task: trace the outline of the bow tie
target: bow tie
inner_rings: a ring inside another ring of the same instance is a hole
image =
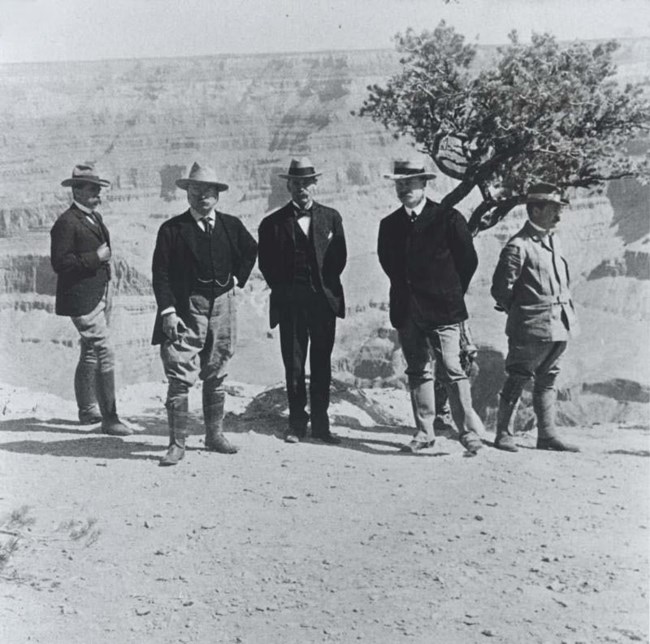
[[[307,209],[300,209],[295,211],[295,215],[297,219],[304,217],[311,217],[311,210]]]

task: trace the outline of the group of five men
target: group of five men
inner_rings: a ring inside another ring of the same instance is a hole
[[[333,445],[341,442],[331,431],[328,413],[336,318],[346,315],[341,276],[348,257],[341,214],[313,199],[319,174],[307,157],[292,160],[284,177],[291,200],[261,221],[257,243],[238,218],[216,209],[220,193],[228,189],[211,167],[194,163],[187,177],[175,182],[186,194],[190,209],[160,225],[152,261],[152,281],[157,307],[152,343],[158,345],[168,385],[166,404],[170,441],[160,465],[175,465],[183,458],[188,430],[188,395],[197,378],[201,378],[206,450],[232,455],[238,450],[223,434],[226,368],[236,345],[236,287],[243,288],[259,256],[259,268],[270,290],[270,326],[279,328],[289,410],[285,441],[296,444],[305,438],[310,423],[313,438]],[[444,384],[461,443],[473,455],[482,447],[482,422],[473,408],[468,376],[460,358],[468,314],[464,297],[479,261],[465,219],[457,210],[445,210],[425,196],[426,182],[436,176],[414,161],[396,161],[392,173],[383,176],[393,181],[401,207],[380,221],[377,258],[390,281],[390,320],[398,335],[405,360],[416,430],[405,450],[416,453],[433,445],[435,412],[433,357],[436,365],[435,377]],[[553,230],[565,199],[553,184],[541,183],[530,187],[527,197],[528,222],[505,246],[494,274],[492,292],[499,308],[507,312],[508,354],[506,364],[507,379],[500,396],[495,446],[506,451],[518,451],[511,430],[511,416],[527,381],[534,378],[533,403],[538,423],[538,449],[575,452],[578,448],[558,438],[555,427],[555,382],[568,337],[576,331],[575,314],[570,296],[568,268]],[[118,418],[115,399],[114,360],[108,329],[111,304],[110,235],[98,211],[101,189],[111,184],[97,174],[93,164],[79,164],[61,185],[72,187],[73,204],[56,221],[51,231],[51,262],[57,275],[56,314],[70,316],[80,335],[81,351],[74,378],[80,424],[100,423],[105,434],[123,436],[133,431]],[[308,352],[310,371],[308,408],[305,367]]]

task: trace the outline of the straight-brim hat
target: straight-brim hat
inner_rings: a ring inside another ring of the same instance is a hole
[[[312,162],[306,157],[303,157],[291,160],[288,172],[287,174],[282,173],[277,176],[285,179],[298,178],[302,179],[309,178],[314,178],[322,175],[322,173],[317,173]]]
[[[435,178],[436,174],[431,172],[427,172],[423,165],[411,160],[395,160],[394,165],[393,174],[384,174],[383,177],[394,181],[413,178],[421,178],[427,180]]]
[[[111,181],[99,177],[95,169],[94,164],[90,163],[83,163],[77,165],[73,168],[71,177],[63,180],[61,183],[62,186],[67,187],[81,184],[82,183],[89,183],[101,186],[102,187],[107,187],[111,185]]]
[[[526,194],[526,203],[532,204],[555,203],[564,206],[569,204],[569,200],[558,186],[550,183],[542,182],[530,186]]]
[[[229,186],[228,185],[217,180],[217,173],[212,167],[195,162],[190,169],[188,177],[176,180],[176,185],[183,190],[187,190],[190,185],[197,184],[206,184],[215,186],[219,192],[228,190]]]

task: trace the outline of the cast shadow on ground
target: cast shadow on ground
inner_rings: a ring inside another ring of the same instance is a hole
[[[158,460],[157,456],[144,453],[167,449],[165,444],[156,445],[149,442],[141,442],[137,440],[139,435],[167,435],[168,431],[166,423],[155,417],[149,416],[130,417],[125,421],[135,429],[134,436],[124,439],[103,434],[100,425],[81,425],[73,420],[56,418],[45,420],[33,418],[14,419],[0,422],[0,436],[5,432],[26,432],[52,434],[63,434],[69,437],[59,440],[25,440],[0,443],[0,451],[37,455],[46,455],[79,458],[147,460]]]
[[[343,427],[347,429],[360,430],[367,434],[379,435],[390,434],[399,434],[405,437],[399,441],[368,437],[341,437],[341,443],[336,446],[328,446],[311,437],[309,428],[304,442],[329,448],[348,449],[374,455],[395,456],[416,456],[431,457],[449,455],[445,452],[432,453],[427,451],[416,455],[401,450],[409,441],[413,432],[413,428],[401,425],[376,425],[371,427],[363,426],[355,419],[351,419],[337,415],[333,415],[332,420],[333,427],[332,431],[336,434],[336,427]],[[282,441],[287,427],[287,418],[280,415],[266,415],[255,418],[231,415],[227,417],[224,426],[225,432],[244,433],[249,431],[274,437]]]
[[[53,418],[46,420],[38,419],[32,417],[12,420],[0,421],[0,433],[5,432],[34,432],[47,433],[70,434],[82,436],[90,435],[99,433],[99,424],[90,426],[88,425],[81,425],[76,421],[68,419]]]
[[[342,437],[342,442],[335,447],[343,449],[348,449],[374,455],[408,457],[412,458],[449,456],[450,452],[435,452],[425,451],[415,454],[403,450],[408,441],[403,443],[399,442],[364,438],[352,438]],[[390,451],[383,449],[378,449],[372,446],[390,447],[395,449]]]
[[[165,450],[166,446],[159,446],[108,436],[91,436],[80,438],[75,438],[67,440],[45,441],[24,440],[0,444],[0,451],[44,456],[44,455],[73,458],[93,458],[103,460],[121,459],[132,460],[159,460],[155,455],[142,453],[147,452]]]
[[[32,417],[0,421],[0,436],[5,432],[34,432],[50,434],[63,434],[81,437],[96,436],[104,436],[99,423],[91,425],[82,425],[73,419],[53,418],[45,420]],[[166,417],[164,412],[144,410],[142,415],[120,415],[121,420],[133,429],[135,435],[168,437],[169,431]],[[188,428],[190,435],[199,435],[205,432],[200,414],[196,415],[191,414],[189,419]]]

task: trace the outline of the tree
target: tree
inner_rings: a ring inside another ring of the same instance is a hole
[[[395,37],[402,70],[384,86],[368,86],[369,94],[358,113],[383,124],[396,137],[409,136],[423,153],[428,154],[439,171],[459,182],[442,200],[443,207],[453,207],[477,187],[483,199],[470,215],[469,228],[475,234],[496,224],[523,200],[527,186],[536,181],[550,181],[564,188],[601,189],[609,181],[625,177],[648,177],[648,160],[627,154],[629,141],[650,131],[650,103],[643,98],[641,85],[620,86],[615,78],[616,68],[612,57],[619,45],[613,40],[591,46],[580,42],[562,47],[551,34],[533,34],[530,44],[521,43],[515,31],[511,32],[508,45],[498,48],[494,59],[480,70],[476,60],[477,49],[443,21],[435,30],[418,35],[411,29]]]

